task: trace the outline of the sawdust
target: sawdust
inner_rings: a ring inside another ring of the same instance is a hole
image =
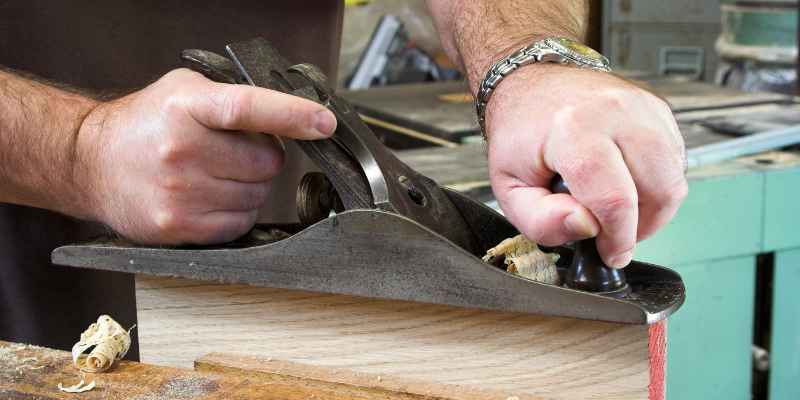
[[[483,261],[497,266],[505,265],[507,271],[535,281],[555,285],[560,285],[560,278],[557,271],[556,264],[560,256],[555,253],[546,253],[540,250],[535,242],[529,240],[521,235],[504,240],[496,246],[488,250],[487,254],[483,257]]]
[[[36,357],[32,357],[27,355],[33,352],[52,351],[52,350],[37,346],[22,344],[15,344],[15,345],[0,347],[0,381],[10,381],[20,379],[28,371],[36,371],[45,368],[48,364],[48,360],[41,360]]]
[[[0,380],[6,381],[10,381],[15,378],[21,365],[21,358],[17,353],[21,350],[25,349],[25,345],[16,345],[14,346],[0,347],[0,367]]]
[[[134,400],[163,400],[174,399],[178,400],[189,399],[200,397],[215,391],[219,388],[217,383],[209,379],[197,376],[190,377],[178,377],[170,380],[155,392],[136,397]]]
[[[16,368],[32,366],[31,363],[36,363],[40,360],[36,357],[20,355],[34,350],[38,351],[45,350],[51,350],[49,349],[33,345],[21,344],[16,344],[11,346],[0,347],[0,365],[1,365],[7,368]]]
[[[0,347],[0,362],[4,365],[12,365],[18,362],[17,352],[21,348],[18,346],[9,346],[7,347]]]

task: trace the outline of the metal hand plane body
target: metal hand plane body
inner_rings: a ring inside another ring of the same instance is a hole
[[[337,118],[338,128],[330,139],[296,142],[323,172],[306,174],[298,189],[297,204],[300,225],[287,229],[292,235],[280,240],[207,248],[148,248],[108,241],[60,247],[52,253],[53,263],[68,266],[277,287],[507,311],[643,324],[656,322],[675,311],[684,301],[684,286],[678,274],[666,268],[637,262],[626,268],[629,290],[622,298],[531,281],[482,262],[479,256],[504,239],[518,234],[517,230],[500,214],[456,192],[445,189],[400,161],[381,143],[347,102],[334,94],[320,70],[309,64],[290,65],[262,38],[226,46],[228,57],[201,50],[187,50],[182,53],[184,64],[214,80],[234,84],[248,84],[300,96],[327,106]],[[561,273],[574,253],[564,247],[552,249],[562,254]]]

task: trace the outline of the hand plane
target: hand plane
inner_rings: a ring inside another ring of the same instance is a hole
[[[226,46],[227,57],[204,50],[185,50],[181,56],[186,65],[214,80],[232,84],[248,84],[300,96],[323,104],[335,114],[339,127],[330,139],[296,142],[322,171],[307,174],[298,187],[297,202],[300,224],[282,227],[286,237],[271,240],[249,239],[214,247],[149,248],[128,244],[113,239],[56,248],[52,254],[53,263],[66,266],[237,283],[514,312],[550,315],[646,325],[664,319],[682,305],[686,292],[679,274],[667,268],[635,261],[622,272],[602,265],[592,240],[546,250],[561,254],[557,268],[566,285],[554,285],[528,280],[480,260],[486,250],[519,233],[504,217],[481,203],[441,186],[404,164],[383,145],[360,118],[354,108],[328,88],[325,76],[314,65],[289,63],[265,40],[261,38]],[[261,230],[273,229],[269,226],[256,226]]]

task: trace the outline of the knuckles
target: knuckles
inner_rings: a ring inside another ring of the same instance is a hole
[[[681,176],[676,182],[665,186],[663,194],[660,198],[660,206],[663,208],[669,208],[681,204],[688,195],[689,192],[688,183],[685,178]]]
[[[599,110],[603,112],[616,111],[621,111],[625,110],[629,99],[631,96],[629,89],[621,89],[615,88],[613,89],[608,89],[601,91],[598,95],[598,104],[596,105]]]
[[[177,193],[183,191],[191,186],[181,177],[173,174],[160,174],[156,179],[158,189],[166,193]]]
[[[627,215],[638,206],[638,200],[635,193],[630,193],[620,190],[612,190],[598,196],[591,208],[592,212],[601,220],[608,224],[614,225]]]
[[[629,214],[630,210],[636,209],[638,205],[638,198],[635,190],[630,191],[626,191],[622,189],[611,189],[603,193],[594,193],[586,195],[586,204],[599,219],[606,224],[615,224],[622,218]],[[564,179],[576,186],[588,187],[590,182],[598,179],[597,172],[602,168],[603,160],[591,157],[591,155],[586,155],[581,157],[577,157],[562,169]]]
[[[200,74],[187,68],[176,68],[166,73],[160,80],[168,81],[179,80],[184,80],[196,77]]]
[[[575,154],[566,162],[559,162],[558,168],[565,180],[572,183],[576,186],[585,186],[597,177],[596,173],[602,166],[605,160],[596,158],[589,154]]]
[[[206,244],[226,242],[235,239],[248,231],[255,223],[257,219],[257,212],[241,213],[232,213],[223,220],[217,221],[214,227],[209,230],[209,221],[202,221],[204,215],[193,215],[189,212],[168,208],[161,208],[151,214],[152,218],[150,233],[146,235],[146,242],[175,245],[180,244]]]
[[[172,135],[166,137],[160,138],[161,143],[158,144],[156,150],[156,162],[163,165],[174,165],[179,163],[191,155],[191,152],[186,142]]]
[[[307,109],[297,102],[289,102],[286,107],[286,111],[284,115],[285,120],[283,121],[285,130],[302,131],[311,128],[313,115],[309,113]]]
[[[261,208],[264,204],[266,200],[269,193],[269,186],[265,184],[263,185],[259,185],[254,189],[247,192],[243,199],[241,199],[243,208],[252,209],[257,209]]]
[[[253,163],[263,174],[263,179],[268,180],[273,178],[279,174],[282,169],[285,162],[285,155],[282,149],[273,144],[269,144],[264,148],[259,151],[255,152]]]
[[[187,217],[186,212],[177,209],[166,207],[162,207],[152,212],[152,219],[151,223],[155,231],[154,236],[159,238],[158,242],[163,242],[173,244],[181,243],[190,240],[192,232],[191,219]]]
[[[207,79],[200,73],[187,68],[178,68],[170,71],[163,75],[156,83],[158,85],[170,86],[174,85],[181,86],[203,82],[207,82]]]
[[[252,108],[253,96],[251,91],[241,90],[228,90],[220,95],[219,102],[220,124],[227,129],[233,129],[244,125]]]

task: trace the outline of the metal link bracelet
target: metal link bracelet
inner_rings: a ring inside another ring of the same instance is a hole
[[[485,123],[486,108],[495,89],[504,78],[520,67],[538,62],[572,63],[578,66],[607,72],[611,71],[608,60],[603,56],[592,49],[570,39],[564,38],[548,38],[536,42],[517,51],[493,64],[480,83],[475,102],[478,121],[482,135],[486,140]]]

